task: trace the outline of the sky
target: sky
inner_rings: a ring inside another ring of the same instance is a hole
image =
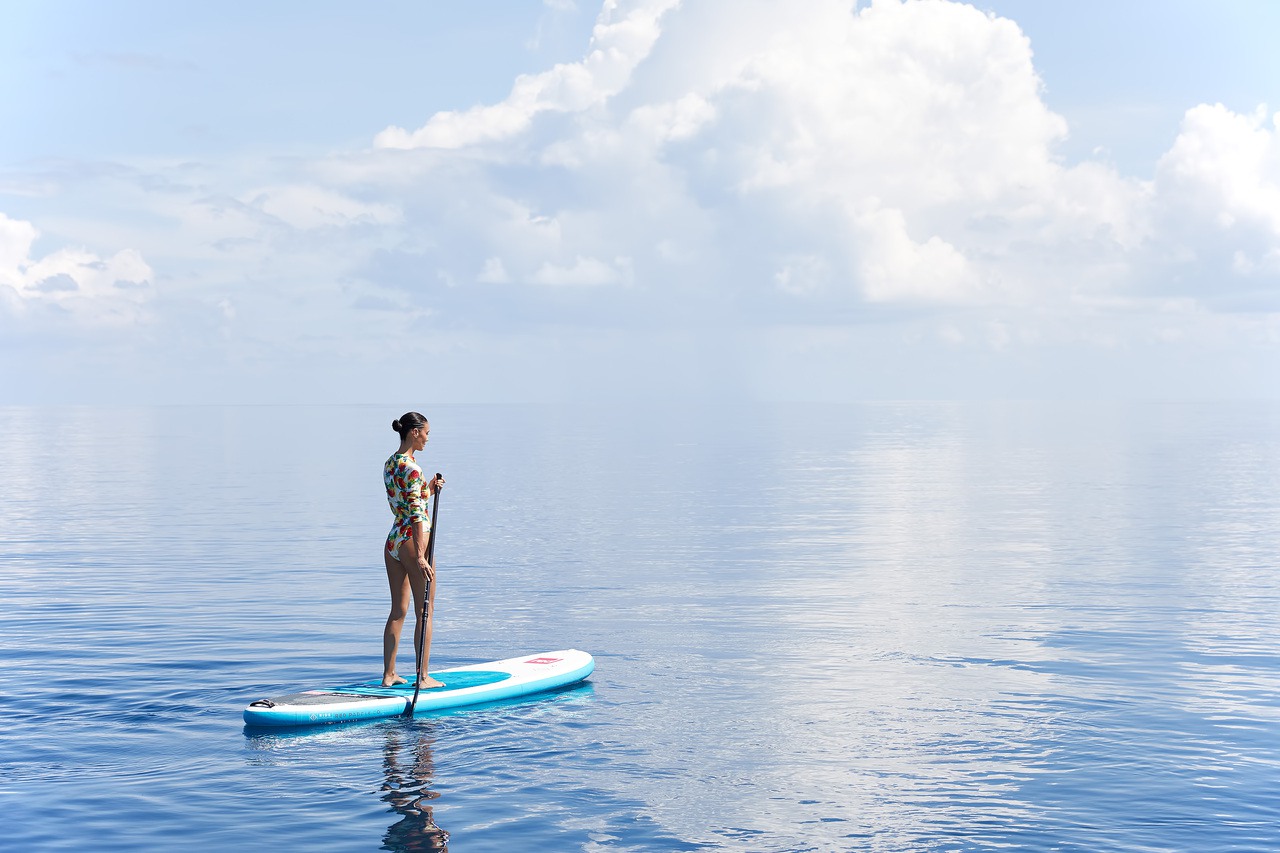
[[[0,0],[0,403],[387,403],[425,410],[432,402],[793,401],[1004,399],[1232,400],[1280,398],[1280,50],[1280,4],[1265,2],[947,0],[511,0],[177,4],[152,0]]]

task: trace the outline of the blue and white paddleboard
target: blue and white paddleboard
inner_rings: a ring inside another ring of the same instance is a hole
[[[523,696],[574,684],[587,678],[594,671],[594,659],[589,653],[570,649],[530,655],[487,663],[463,666],[430,673],[445,687],[421,690],[414,708],[415,713],[490,702]],[[392,716],[404,714],[413,699],[413,682],[388,688],[375,680],[321,690],[311,690],[253,702],[243,711],[246,725],[258,727],[314,725]]]

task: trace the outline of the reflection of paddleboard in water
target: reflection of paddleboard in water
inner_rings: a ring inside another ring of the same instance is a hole
[[[485,703],[529,695],[569,685],[586,679],[594,669],[594,659],[590,654],[576,650],[561,650],[487,663],[464,666],[430,673],[432,677],[444,683],[444,687],[421,690],[418,695],[415,713]],[[244,722],[251,726],[293,726],[322,724],[394,716],[405,713],[413,699],[414,682],[383,688],[378,680],[321,690],[312,690],[253,702],[244,711]]]

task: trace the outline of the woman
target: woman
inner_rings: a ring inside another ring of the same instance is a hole
[[[413,454],[424,449],[429,437],[429,424],[424,416],[416,412],[408,412],[392,422],[392,427],[400,436],[400,448],[384,464],[384,478],[388,501],[395,518],[384,548],[384,558],[391,595],[391,607],[383,637],[384,666],[382,686],[407,683],[405,679],[397,675],[395,666],[400,636],[411,598],[415,613],[415,648],[421,643],[422,653],[417,672],[422,689],[441,687],[442,683],[427,675],[434,613],[435,567],[429,563],[426,554],[430,520],[427,510],[428,497],[436,494],[445,481],[438,475],[427,483]],[[419,638],[425,588],[430,587],[425,635]]]

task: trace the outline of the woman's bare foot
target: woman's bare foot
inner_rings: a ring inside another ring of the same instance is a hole
[[[382,680],[382,687],[392,687],[398,685],[407,683],[407,680],[394,674],[390,676],[384,676]]]
[[[430,689],[444,687],[445,684],[429,676],[423,676],[421,683],[421,689]]]

